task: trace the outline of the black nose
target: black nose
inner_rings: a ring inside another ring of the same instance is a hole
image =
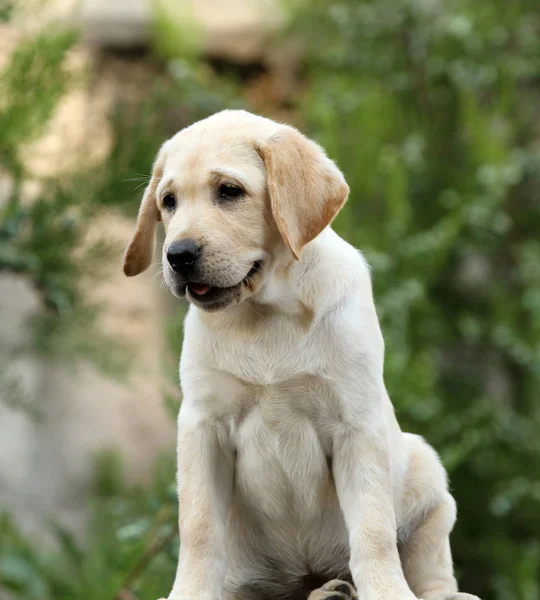
[[[174,242],[169,246],[167,253],[167,260],[174,271],[180,273],[185,273],[193,268],[200,254],[200,247],[193,239],[187,239]]]

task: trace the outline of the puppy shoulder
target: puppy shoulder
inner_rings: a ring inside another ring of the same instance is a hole
[[[298,280],[299,286],[303,289],[308,305],[312,305],[319,314],[324,314],[347,302],[349,298],[353,297],[368,306],[373,306],[373,299],[370,270],[364,255],[332,230],[328,228],[313,242],[306,249],[305,262],[299,270]]]

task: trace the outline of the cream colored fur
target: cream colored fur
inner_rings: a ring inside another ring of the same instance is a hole
[[[191,294],[179,373],[184,397],[178,420],[178,482],[181,545],[177,576],[168,600],[259,600],[302,597],[302,582],[315,573],[331,579],[351,577],[362,600],[474,598],[457,592],[448,539],[456,517],[455,503],[447,488],[446,474],[435,451],[418,436],[401,432],[383,381],[384,344],[374,304],[369,269],[361,254],[328,226],[349,194],[342,174],[319,147],[294,129],[242,111],[223,111],[182,131],[163,146],[141,209],[137,231],[126,253],[125,272],[133,276],[150,264],[155,220],[162,218],[166,229],[163,261],[165,279],[174,293],[181,293],[164,255],[172,242],[189,237],[205,243],[205,268],[212,285],[239,287],[220,310],[207,312]],[[225,207],[213,200],[215,186],[224,181],[242,184],[247,195]],[[333,583],[312,592],[312,600],[341,594]],[[172,192],[179,202],[173,213],[163,208],[162,198]],[[255,260],[263,264],[253,278],[243,279]]]

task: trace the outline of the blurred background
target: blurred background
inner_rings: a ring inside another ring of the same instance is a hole
[[[529,0],[0,0],[0,600],[155,600],[170,591],[178,553],[174,476],[175,414],[181,399],[176,379],[184,306],[166,294],[156,268],[130,281],[121,273],[121,258],[158,146],[177,130],[222,108],[243,107],[296,125],[320,142],[343,169],[353,192],[335,228],[366,255],[373,269],[376,302],[386,341],[386,381],[403,428],[424,435],[442,455],[460,511],[452,542],[457,572],[462,588],[487,600],[538,600],[540,591],[540,2]]]

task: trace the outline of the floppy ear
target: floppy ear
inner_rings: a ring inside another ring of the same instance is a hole
[[[150,266],[153,255],[155,235],[155,228],[157,221],[162,220],[158,209],[155,195],[157,186],[162,176],[163,172],[164,157],[161,153],[155,164],[151,180],[145,190],[140,207],[135,231],[130,242],[125,251],[123,267],[124,273],[129,277],[137,275],[145,270]]]
[[[340,170],[319,145],[308,139],[292,127],[283,126],[279,131],[257,149],[265,164],[267,172],[267,182],[273,216],[281,235],[296,259],[300,261],[301,249],[323,231],[333,220],[347,199],[349,192],[349,188]]]

